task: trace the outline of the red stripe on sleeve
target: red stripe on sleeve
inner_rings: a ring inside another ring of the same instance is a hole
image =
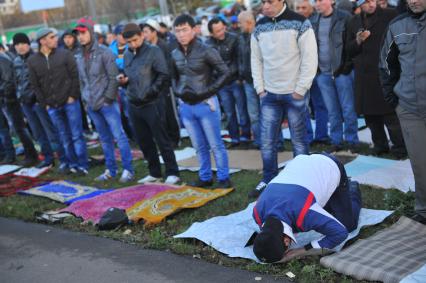
[[[302,209],[298,217],[296,224],[298,228],[302,231],[303,231],[302,225],[305,217],[313,201],[314,197],[313,193],[311,192],[308,196]]]
[[[260,226],[262,225],[262,222],[256,207],[256,205],[253,210],[255,218],[256,223]]]

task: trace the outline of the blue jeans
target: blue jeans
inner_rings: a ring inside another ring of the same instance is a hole
[[[237,143],[241,141],[249,141],[251,136],[250,131],[250,123],[248,114],[247,109],[246,99],[244,94],[240,85],[236,81],[232,83],[223,87],[219,92],[219,94],[223,108],[226,114],[229,133],[233,143]],[[239,124],[241,127],[241,139],[240,135]],[[237,114],[236,107],[238,111],[238,119]]]
[[[133,139],[135,138],[134,129],[129,113],[129,103],[128,98],[126,94],[126,88],[120,87],[118,89],[120,100],[121,108],[124,115],[125,120],[122,121],[124,129],[129,137],[129,138]]]
[[[305,94],[304,98],[306,106],[305,109],[306,109],[305,113],[306,113],[305,123],[306,127],[306,141],[309,145],[313,140],[313,130],[311,122],[311,118],[308,105],[309,105],[310,96],[310,92],[309,91]]]
[[[324,141],[329,139],[328,130],[328,112],[326,107],[320,90],[316,78],[315,78],[312,84],[310,91],[309,90],[312,103],[314,110],[315,122],[316,124],[314,140],[320,141]]]
[[[263,163],[263,181],[267,183],[273,179],[278,173],[277,148],[276,146],[278,142],[282,119],[284,111],[287,111],[287,116],[288,118],[294,157],[300,154],[309,154],[309,147],[306,138],[306,104],[305,99],[297,100],[293,98],[291,94],[280,95],[267,92],[266,95],[260,98],[261,106],[261,151]]]
[[[122,159],[123,168],[133,173],[134,171],[132,164],[132,158],[131,149],[126,135],[122,126],[119,107],[117,101],[111,104],[102,106],[99,110],[93,111],[89,106],[88,112],[99,134],[105,157],[106,166],[114,177],[117,173],[117,166],[115,156],[114,138],[116,140]]]
[[[251,128],[253,135],[254,139],[254,143],[256,146],[260,146],[260,101],[255,89],[254,88],[253,84],[245,82],[243,82],[243,85],[246,97],[248,114],[250,119]]]
[[[221,116],[219,104],[217,97],[212,97],[213,107],[204,102],[199,103],[195,105],[191,105],[181,102],[179,109],[181,118],[185,127],[187,130],[193,146],[196,150],[198,160],[200,165],[199,176],[200,180],[205,181],[212,180],[213,176],[211,168],[210,149],[212,150],[217,167],[217,177],[220,182],[229,179],[229,169],[227,152],[220,133],[221,127]]]
[[[1,157],[4,157],[15,158],[16,154],[15,153],[15,149],[13,145],[13,141],[12,141],[9,128],[8,121],[4,113],[0,107],[0,137],[2,148]]]
[[[36,103],[32,105],[26,104],[22,104],[22,109],[26,117],[35,139],[39,144],[41,148],[41,151],[45,158],[45,161],[49,163],[53,162],[54,157],[52,152],[57,152],[61,164],[67,164],[68,161],[65,155],[65,151],[60,141],[58,133],[50,118],[48,113],[45,108]]]
[[[78,100],[71,103],[58,107],[50,107],[48,110],[49,115],[57,130],[61,141],[64,147],[67,158],[68,159],[70,168],[75,168],[79,167],[88,170],[88,159],[86,143],[83,136],[83,132],[81,112],[80,104]]]
[[[318,85],[321,91],[324,102],[328,111],[330,126],[330,134],[331,142],[336,145],[339,145],[343,143],[343,121],[344,123],[344,137],[347,142],[351,144],[355,144],[359,142],[358,135],[357,116],[354,104],[354,93],[352,75],[340,75],[333,79],[331,75],[327,74],[319,74],[317,78]]]

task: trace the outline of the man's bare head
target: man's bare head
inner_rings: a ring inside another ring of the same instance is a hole
[[[238,22],[242,32],[247,33],[251,33],[253,30],[255,26],[255,19],[253,13],[249,11],[242,11],[238,16]]]
[[[309,18],[312,14],[314,10],[314,8],[310,1],[308,0],[296,0],[295,4],[296,10],[297,13],[304,16],[305,18]]]

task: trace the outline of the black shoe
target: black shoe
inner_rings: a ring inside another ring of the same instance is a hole
[[[36,157],[25,157],[25,159],[20,162],[20,165],[26,168],[35,166],[37,164],[38,160],[38,158]]]
[[[229,179],[225,179],[227,180],[219,181],[217,183],[216,188],[232,188],[232,184],[230,180]]]
[[[426,218],[420,215],[420,214],[416,214],[412,217],[411,218],[411,219],[422,224],[426,225]]]
[[[227,149],[231,149],[239,146],[241,144],[238,142],[233,142],[229,143],[226,147]]]
[[[381,155],[389,153],[389,148],[379,147],[374,147],[372,150],[372,154],[376,156],[381,156]]]
[[[408,156],[408,154],[405,148],[398,148],[392,147],[390,151],[391,154],[397,159],[406,159]]]
[[[194,182],[190,183],[190,186],[197,187],[206,188],[204,187],[209,187],[213,185],[213,180],[204,181],[199,179],[200,180],[198,180]]]
[[[257,199],[261,194],[267,186],[267,184],[265,182],[261,181],[256,187],[255,189],[249,192],[248,197],[252,199],[256,198]]]
[[[54,167],[55,163],[54,165],[54,161],[48,162],[46,162],[45,160],[43,161],[36,166],[36,168],[41,169],[41,168],[50,167]]]

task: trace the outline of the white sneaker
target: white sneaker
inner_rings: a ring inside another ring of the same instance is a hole
[[[129,171],[125,169],[126,170],[123,170],[122,174],[119,180],[120,183],[125,183],[130,181],[133,180],[134,176],[134,174]]]
[[[95,181],[107,181],[112,179],[113,178],[109,170],[107,168],[104,173],[103,173],[97,177],[96,176]]]
[[[171,175],[167,177],[165,181],[165,184],[169,184],[172,185],[177,183],[181,181],[179,177],[174,175]]]
[[[147,176],[139,180],[138,179],[138,183],[142,184],[152,182],[157,182],[162,178],[157,178],[150,175]]]

